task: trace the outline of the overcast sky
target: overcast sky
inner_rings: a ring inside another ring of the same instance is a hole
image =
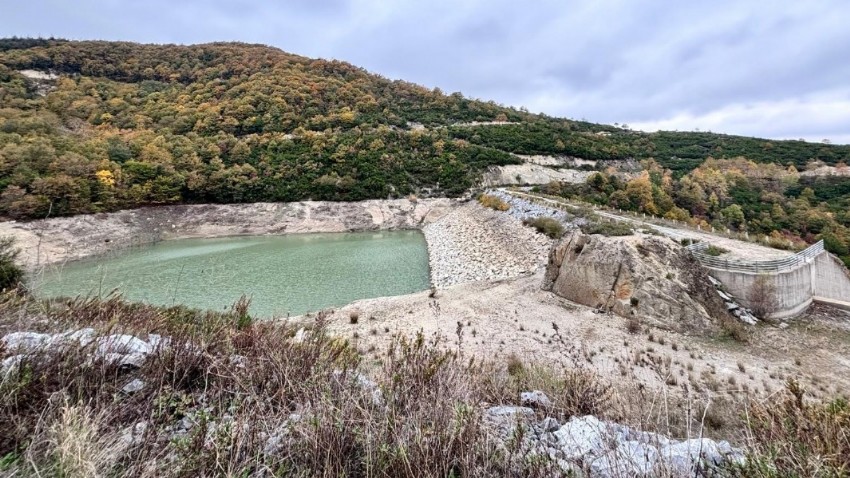
[[[769,1],[551,0],[417,0],[296,0],[286,1],[168,0],[123,1],[115,0],[0,0],[0,36],[52,36],[76,39],[127,40],[152,43],[195,43],[230,40],[269,44],[299,55],[345,60],[376,73],[478,98],[549,114],[606,123],[624,123],[638,129],[701,130],[777,138],[828,139],[836,143],[850,143],[850,0]]]

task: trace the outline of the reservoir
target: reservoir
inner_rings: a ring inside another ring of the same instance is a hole
[[[256,317],[283,317],[343,305],[359,299],[406,294],[427,289],[430,283],[428,253],[424,236],[418,231],[391,231],[385,232],[309,234],[173,240],[161,242],[151,246],[123,251],[107,257],[79,261],[51,268],[30,281],[36,295],[43,297],[105,296],[116,289],[128,300],[166,306],[183,304],[189,307],[225,311],[243,294],[252,299],[250,311]]]

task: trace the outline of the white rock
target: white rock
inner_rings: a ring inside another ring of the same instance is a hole
[[[25,356],[18,354],[20,355],[15,355],[5,358],[0,364],[0,384],[7,379],[12,375],[17,372]]]
[[[295,343],[302,343],[305,339],[306,332],[304,328],[302,327],[296,332],[292,340]]]
[[[558,440],[558,444],[568,460],[575,460],[590,455],[597,455],[603,452],[607,440],[611,438],[607,425],[592,415],[581,417],[574,417],[554,433]]]
[[[529,392],[522,392],[520,395],[520,401],[522,405],[534,408],[539,408],[548,409],[552,407],[552,402],[544,392],[537,390]]]
[[[137,392],[145,387],[145,382],[139,379],[134,379],[126,384],[122,387],[121,391],[128,394]]]
[[[146,342],[131,335],[119,334],[103,337],[97,340],[98,345],[95,353],[101,356],[112,353],[127,354],[149,354],[152,350],[151,345]]]
[[[126,446],[134,446],[142,443],[145,432],[147,428],[147,422],[139,422],[122,430],[120,438],[121,442]]]
[[[171,337],[163,337],[159,334],[148,334],[148,343],[152,351],[160,350],[166,348],[170,347],[171,343]]]
[[[660,452],[662,459],[674,476],[690,476],[696,472],[698,466],[702,463],[711,466],[717,465],[724,462],[724,458],[718,448],[717,443],[710,439],[705,438],[701,439],[692,439],[672,444],[662,448]]]
[[[108,353],[101,356],[105,363],[138,368],[142,366],[147,358],[147,354],[133,353],[129,354],[117,353]]]
[[[612,478],[642,476],[649,475],[653,470],[657,462],[659,453],[655,447],[635,441],[620,442],[615,450],[609,452],[591,463],[591,476],[603,478]]]
[[[1,340],[8,351],[14,351],[22,353],[31,353],[45,348],[50,345],[53,335],[31,332],[14,332],[3,336]]]
[[[86,346],[93,342],[96,332],[93,328],[84,328],[76,330],[70,331],[55,335],[51,341],[51,345],[68,345],[75,343],[82,347]]]

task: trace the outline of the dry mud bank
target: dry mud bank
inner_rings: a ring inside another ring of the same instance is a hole
[[[77,259],[169,239],[299,233],[340,232],[421,228],[459,207],[460,203],[452,199],[439,198],[411,201],[407,199],[352,202],[317,202],[187,205],[142,208],[111,213],[47,219],[28,222],[0,222],[0,236],[12,236],[21,250],[20,262],[29,270],[44,265]]]
[[[469,356],[505,363],[513,356],[525,363],[538,362],[593,370],[613,384],[686,397],[727,396],[731,397],[770,396],[783,389],[788,379],[794,378],[802,383],[810,397],[828,398],[850,393],[850,313],[822,306],[815,306],[785,329],[767,324],[748,327],[752,335],[748,343],[738,343],[715,334],[686,334],[667,327],[645,324],[638,333],[630,333],[627,319],[571,302],[541,288],[543,271],[531,276],[498,281],[482,281],[458,285],[439,290],[434,298],[427,292],[395,297],[360,300],[334,311],[329,317],[331,330],[353,341],[368,360],[380,363],[392,337],[397,334],[410,337],[421,331],[428,337],[443,337],[445,347],[460,349]],[[313,320],[308,316],[291,319],[308,324]],[[357,323],[351,323],[352,314],[357,317]]]

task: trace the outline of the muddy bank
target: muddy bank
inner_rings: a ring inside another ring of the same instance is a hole
[[[21,251],[20,262],[26,268],[32,270],[44,265],[73,260],[164,240],[199,237],[222,237],[226,236],[330,232],[343,232],[421,228],[437,220],[460,205],[457,200],[440,198],[411,201],[407,199],[352,202],[315,202],[188,205],[153,207],[102,214],[57,218],[27,222],[0,222],[0,236],[14,236]]]

